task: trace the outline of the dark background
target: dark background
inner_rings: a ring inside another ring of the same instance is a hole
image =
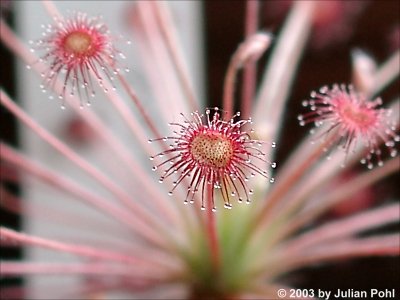
[[[2,43],[0,43],[0,84],[2,88],[9,93],[9,95],[15,99],[15,87],[14,83],[16,78],[14,66],[15,60],[9,51],[3,47]],[[0,105],[0,128],[1,140],[11,145],[18,146],[18,139],[15,119]],[[20,216],[5,211],[0,205],[0,215],[1,225],[12,228],[20,228],[21,224]],[[22,249],[18,247],[0,247],[0,259],[4,260],[20,258],[22,255]],[[0,158],[0,182],[11,192],[18,194],[19,192],[19,187],[15,184],[4,182],[4,173],[7,172],[6,167]],[[0,10],[0,16],[5,18],[9,24],[13,25],[13,17],[11,12],[9,12],[8,7],[4,8],[3,0],[0,0]],[[0,289],[2,286],[19,284],[22,282],[20,278],[1,278],[1,268],[0,270]],[[0,199],[2,196],[0,193]]]

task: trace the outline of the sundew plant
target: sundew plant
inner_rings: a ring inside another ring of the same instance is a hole
[[[1,142],[1,208],[24,218],[22,229],[0,226],[2,250],[19,245],[25,253],[21,259],[1,259],[1,299],[245,299],[318,298],[317,289],[306,288],[301,279],[303,270],[344,263],[351,259],[384,256],[398,257],[400,248],[400,237],[395,225],[400,217],[398,195],[384,192],[376,187],[389,185],[399,171],[399,99],[398,78],[400,70],[399,37],[388,32],[386,37],[370,37],[387,49],[385,58],[376,60],[365,45],[355,45],[348,55],[347,74],[320,75],[331,71],[321,63],[312,75],[315,85],[303,80],[302,58],[327,52],[326,61],[334,54],[328,47],[348,43],[356,28],[357,21],[372,3],[367,1],[255,1],[244,1],[243,36],[231,52],[220,87],[220,99],[206,99],[201,74],[208,62],[188,51],[203,47],[199,29],[184,36],[185,26],[195,21],[178,14],[179,8],[190,4],[195,17],[204,2],[135,1],[123,3],[123,10],[113,17],[125,27],[125,32],[114,32],[107,20],[96,13],[96,2],[91,2],[89,11],[78,10],[74,1],[38,1],[30,4],[46,14],[49,22],[37,25],[43,34],[25,39],[24,23],[15,30],[5,21],[11,3],[2,1],[1,41],[21,66],[16,99],[4,86],[0,90],[2,113],[14,116],[19,126],[21,146],[17,147]],[[31,78],[40,94],[27,94],[28,82],[22,78]],[[25,277],[23,285],[5,284],[5,278]],[[299,98],[294,90],[299,85],[305,93]],[[274,18],[275,26],[262,26]],[[320,85],[319,77],[332,79]]]

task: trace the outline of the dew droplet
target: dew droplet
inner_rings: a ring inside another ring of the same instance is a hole
[[[225,203],[224,206],[226,209],[231,209],[232,207],[233,206],[229,203]]]

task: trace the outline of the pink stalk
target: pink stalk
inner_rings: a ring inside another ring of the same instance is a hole
[[[86,280],[78,284],[64,284],[66,283],[58,284],[50,283],[47,281],[42,284],[37,284],[37,291],[41,291],[39,298],[54,299],[94,299],[103,293],[105,293],[116,290],[124,290],[128,285],[130,290],[144,291],[142,289],[154,285],[158,282],[152,279],[149,283],[148,280],[141,280],[138,278],[131,278],[124,280],[124,277],[120,277],[117,282],[108,280],[109,281],[90,280]],[[31,291],[32,290],[26,287],[2,287],[1,292],[2,299],[26,299],[26,295],[30,295]],[[60,296],[60,291],[63,291]]]
[[[60,14],[53,1],[49,0],[42,0],[42,3],[47,11],[52,17],[53,19],[58,20],[63,20],[63,18],[62,14]]]
[[[206,227],[208,240],[210,249],[210,253],[214,274],[218,274],[220,267],[220,254],[217,229],[215,217],[215,213],[213,207],[213,192],[214,187],[207,184],[207,206],[206,210],[207,216],[206,215],[207,220]]]
[[[267,196],[266,203],[255,218],[254,226],[260,228],[267,221],[268,221],[272,211],[284,195],[288,192],[290,187],[293,187],[296,182],[303,176],[322,154],[327,146],[330,142],[330,139],[326,139],[325,141],[318,146],[316,146],[314,150],[305,157],[303,157],[300,164],[291,170],[290,174],[284,176],[279,173],[276,179],[276,183],[273,188],[273,189]]]
[[[325,199],[308,210],[306,210],[302,213],[297,214],[295,218],[292,217],[292,221],[281,226],[279,230],[274,233],[274,237],[269,239],[268,244],[273,245],[300,229],[309,222],[317,217],[334,205],[340,202],[340,200],[350,197],[355,193],[365,187],[370,185],[388,175],[398,170],[398,159],[393,159],[382,167],[371,171],[355,178],[347,183],[339,189],[334,192],[329,194]],[[288,204],[283,202],[282,210],[271,218],[268,224],[271,224],[278,220],[283,220],[292,214],[301,206],[302,202],[299,202],[298,199],[305,200],[308,198],[296,198],[296,192],[291,196],[296,200],[294,200]],[[290,194],[287,199],[291,200]]]
[[[383,63],[382,63],[377,70],[375,60],[367,54],[360,50],[356,50],[352,52],[353,70],[353,77],[352,81],[358,91],[364,93],[369,98],[371,98],[378,93],[393,81],[397,77],[399,76],[400,70],[400,50],[396,51]]]
[[[153,1],[149,3],[153,7],[158,25],[164,39],[166,45],[178,78],[182,88],[191,107],[192,111],[200,111],[199,105],[199,101],[196,97],[194,91],[193,86],[190,81],[190,77],[187,70],[188,69],[183,58],[183,51],[176,32],[176,28],[173,22],[169,12],[167,8],[166,4],[160,1]]]
[[[168,274],[163,274],[158,270],[139,268],[134,268],[122,265],[114,265],[103,263],[48,263],[30,262],[8,261],[0,261],[2,276],[9,276],[35,274],[35,275],[62,276],[78,275],[89,276],[88,283],[84,284],[84,288],[74,292],[67,288],[69,296],[64,295],[63,299],[72,299],[71,295],[87,295],[96,290],[107,290],[112,289],[112,284],[116,284],[121,285],[124,280],[129,281],[128,285],[132,286],[134,282],[142,283],[138,285],[160,284],[168,278]],[[8,295],[16,294],[17,290],[8,290]],[[100,278],[106,282],[99,282],[95,283]],[[93,276],[101,276],[94,279]],[[93,279],[94,283],[90,283]],[[3,296],[3,288],[2,293]]]
[[[224,83],[223,102],[222,106],[227,116],[233,116],[234,103],[236,80],[239,70],[249,63],[253,63],[259,59],[260,57],[269,46],[271,41],[271,36],[266,33],[257,33],[259,34],[254,34],[246,38],[244,42],[241,43],[232,56],[226,73]]]
[[[324,201],[297,215],[293,222],[289,223],[286,230],[289,232],[293,232],[300,228],[308,222],[337,204],[351,196],[358,191],[393,173],[397,172],[400,160],[399,158],[394,158],[387,162],[382,167],[374,169],[358,176],[344,184],[340,188],[333,191],[327,195]],[[286,207],[285,212],[287,214],[294,211],[295,207],[299,207],[300,203],[292,203],[290,206]],[[306,199],[307,195],[305,195],[298,199]]]
[[[320,245],[331,240],[349,237],[367,230],[395,222],[400,218],[400,204],[396,203],[384,207],[363,212],[347,218],[329,222],[326,225],[320,226],[295,238],[285,246],[285,252],[293,253],[313,247],[315,245]]]
[[[174,279],[167,278],[160,280],[141,279],[140,277],[129,278],[125,277],[120,277],[118,281],[108,280],[87,280],[83,284],[81,283],[79,289],[73,288],[73,292],[69,291],[61,295],[60,299],[76,299],[77,295],[81,299],[94,299],[103,298],[103,296],[107,296],[114,291],[118,294],[122,293],[134,293],[140,299],[145,299],[149,297],[147,291],[156,290],[155,299],[183,299],[187,292],[177,284],[174,284]],[[178,297],[176,291],[178,290],[180,292]],[[59,293],[55,295],[60,296]]]
[[[131,171],[149,194],[150,197],[159,204],[156,208],[164,210],[161,213],[171,221],[179,222],[181,218],[177,218],[176,213],[171,207],[168,207],[168,201],[165,201],[165,195],[157,189],[154,189],[154,183],[146,176],[136,176],[138,173],[143,174],[147,173],[143,168],[132,159],[131,154],[126,148],[114,135],[110,130],[109,126],[106,126],[92,111],[88,110],[84,112],[79,105],[79,99],[74,96],[69,98],[71,106],[82,118],[99,136],[103,140],[105,145],[109,145],[114,151],[124,161],[126,166],[129,166],[129,171]],[[15,36],[6,23],[5,24],[2,20],[0,28],[1,32],[0,36],[5,45],[12,51],[18,55],[39,74],[45,70],[46,70],[46,66],[24,46],[24,44]],[[63,84],[59,79],[54,86],[56,92],[60,94],[62,90]]]
[[[151,274],[148,269],[142,269],[138,270],[135,268],[130,267],[126,265],[118,265],[103,263],[47,263],[31,262],[9,261],[0,261],[0,264],[2,272],[2,276],[9,276],[25,274],[32,274],[55,275],[59,276],[62,275],[74,275],[78,274],[87,275],[110,276],[125,276],[134,277],[139,275],[142,278],[148,279],[148,277],[153,278],[154,276],[160,274]]]
[[[156,68],[157,72],[156,76],[158,81],[153,84],[155,87],[164,90],[164,95],[158,99],[159,107],[168,121],[171,117],[183,112],[190,110],[185,94],[181,87],[178,79],[173,71],[174,67],[167,50],[167,46],[162,36],[161,30],[158,25],[154,11],[153,11],[151,2],[138,2],[136,7],[137,17],[136,24],[140,24],[135,29],[144,39],[144,57],[152,57],[152,68]]]
[[[368,95],[373,87],[374,83],[374,77],[376,70],[376,64],[375,60],[362,50],[356,49],[351,52],[352,66],[352,83],[357,91]]]
[[[280,275],[296,269],[314,264],[328,263],[337,260],[350,259],[356,257],[361,257],[398,255],[400,248],[400,240],[398,234],[388,234],[365,238],[352,238],[324,244],[324,245],[305,250],[301,252],[291,253],[290,256],[278,250],[275,255],[270,255],[267,265],[263,264],[257,266],[253,273],[262,276],[266,280],[272,280]]]
[[[51,294],[54,298],[65,299],[102,299],[103,296],[109,293],[115,292],[128,291],[134,291],[140,294],[144,290],[146,290],[152,287],[157,286],[163,282],[156,280],[141,279],[140,277],[127,278],[125,277],[120,277],[118,281],[108,280],[87,280],[78,285],[80,286],[75,285],[71,287],[65,288],[65,286],[60,287],[58,291],[52,288],[53,293]],[[46,297],[48,297],[49,286],[43,286],[42,289],[45,293]],[[60,290],[65,291],[60,295]]]
[[[146,79],[150,82],[150,92],[157,103],[157,107],[163,108],[158,111],[161,116],[160,122],[168,123],[170,116],[168,106],[164,110],[165,102],[169,102],[170,98],[166,88],[167,82],[163,80],[158,67],[156,69],[154,65],[160,66],[153,54],[154,50],[150,44],[150,43],[155,42],[151,40],[148,32],[149,28],[145,25],[143,20],[139,11],[139,5],[135,5],[135,9],[133,9],[129,16],[129,21],[131,26],[135,31],[134,39],[135,39],[139,54],[137,55],[141,57],[141,66],[144,70]]]
[[[241,106],[242,118],[246,119],[250,117],[252,106],[252,102],[254,97],[256,85],[256,62],[250,62],[244,67],[243,76],[243,80],[242,99]],[[256,33],[258,26],[258,20],[259,0],[246,0],[246,10],[245,33],[246,39]]]
[[[110,101],[110,102],[121,116],[128,126],[128,127],[144,151],[149,157],[153,152],[153,150],[150,146],[148,142],[148,135],[144,132],[143,128],[133,113],[130,108],[117,93],[109,81],[104,79],[103,82],[104,87],[109,90],[105,94]],[[155,125],[151,121],[151,128],[157,132]]]
[[[392,82],[395,78],[399,76],[400,70],[400,50],[397,50],[385,63],[380,66],[376,73],[374,77],[374,84],[373,88],[369,92],[370,95],[374,95],[381,91],[385,87]]]
[[[236,80],[239,70],[249,63],[257,61],[270,45],[271,39],[271,35],[267,33],[261,33],[261,32],[252,35],[246,38],[244,42],[241,43],[231,58],[224,81],[223,98],[223,108],[229,118],[233,115],[234,103],[234,96],[235,92]]]
[[[142,44],[139,45],[145,58],[149,57],[152,58],[151,64],[149,72],[152,76],[150,77],[155,79],[158,77],[158,81],[152,82],[155,89],[155,93],[162,93],[158,98],[160,102],[159,107],[164,107],[167,109],[162,109],[165,118],[171,119],[170,115],[166,113],[169,106],[164,105],[166,102],[165,95],[172,97],[172,102],[169,103],[174,107],[170,108],[173,112],[182,111],[183,107],[181,106],[175,106],[178,104],[182,94],[178,87],[177,88],[173,76],[171,77],[170,71],[171,67],[167,64],[169,60],[164,48],[165,44],[161,42],[162,40],[157,24],[154,21],[154,14],[151,8],[151,4],[146,2],[139,2],[134,12],[138,13],[131,16],[136,28],[139,28],[138,35],[144,39]],[[187,190],[179,187],[179,195],[174,195],[175,199],[180,198],[185,198]],[[189,218],[189,220],[193,220],[202,221],[199,210],[194,210],[195,218]],[[193,215],[193,210],[183,212],[184,217],[188,214]],[[154,64],[157,65],[157,72],[154,74]],[[200,210],[200,204],[196,200],[195,204]],[[157,169],[158,173],[162,171],[161,169]],[[161,87],[164,82],[164,88]],[[146,59],[144,62],[147,63]]]
[[[222,106],[224,111],[226,111],[227,116],[229,116],[233,115],[234,107],[234,95],[236,80],[237,73],[238,69],[236,66],[235,55],[232,57],[228,67],[226,75],[225,74],[223,93],[223,104]]]
[[[400,238],[399,234],[387,234],[378,236],[366,238],[358,238],[346,240],[339,242],[328,243],[322,246],[315,247],[314,249],[304,252],[293,259],[297,267],[304,265],[306,265],[340,259],[364,256],[375,256],[398,255],[400,250]]]
[[[108,190],[128,208],[129,208],[131,213],[136,216],[137,225],[140,230],[147,232],[149,238],[150,237],[160,236],[158,232],[148,224],[155,226],[165,234],[161,235],[165,238],[168,234],[164,230],[164,226],[160,224],[159,219],[155,218],[140,206],[127,194],[118,186],[105,175],[81,157],[64,143],[51,134],[36,122],[10,99],[5,93],[1,91],[1,103],[22,122],[29,127],[39,136],[45,141],[73,163],[83,171],[101,184]]]
[[[294,5],[278,39],[265,72],[256,101],[254,120],[258,125],[259,128],[254,128],[262,134],[261,139],[276,141],[277,139],[286,102],[299,60],[306,44],[311,28],[311,21],[314,11],[315,1],[295,1]]]
[[[142,116],[145,120],[149,127],[152,132],[153,135],[157,137],[161,137],[162,135],[161,134],[156,127],[145,111],[145,110],[138,98],[133,88],[131,87],[123,76],[119,75],[119,78],[125,89],[128,93],[140,112]],[[161,170],[156,170],[158,171],[160,175],[162,175]],[[181,218],[178,216],[176,216],[177,219]],[[167,151],[168,148],[163,149]]]
[[[134,269],[131,266],[120,264],[100,262],[85,262],[73,263],[51,262],[41,263],[43,262],[32,262],[10,261],[0,261],[2,276],[8,276],[32,274],[66,276],[79,274],[93,276],[93,275],[104,276],[121,276],[126,277],[127,280],[133,280],[137,279],[142,281],[155,280],[159,282],[166,279],[170,275],[166,272],[161,272],[162,270],[157,268],[145,266],[141,267],[136,265]]]
[[[158,130],[155,124],[147,113],[141,102],[138,97],[137,94],[133,88],[127,81],[125,77],[118,73],[118,77],[125,90],[128,94],[134,103],[138,110],[140,114],[143,118],[148,127],[151,131],[153,135],[157,137],[161,137],[162,136]]]
[[[2,159],[33,175],[33,176],[62,191],[73,196],[78,199],[81,199],[107,216],[107,215],[111,216],[116,220],[126,225],[144,239],[165,249],[164,243],[160,237],[149,231],[140,224],[130,213],[123,209],[110,203],[104,199],[63,176],[40,165],[30,160],[11,148],[3,144],[1,144]]]
[[[342,169],[338,167],[330,172],[327,172],[328,167],[337,165],[336,157],[334,157],[329,161],[325,162],[324,166],[320,166],[320,169],[317,168],[306,174],[296,185],[293,189],[282,198],[279,204],[279,213],[289,215],[301,209],[307,211],[308,207],[317,208],[323,205],[328,209],[329,208],[346,198],[351,196],[362,188],[366,187],[396,171],[396,166],[398,163],[396,158],[388,161],[378,170],[374,170],[361,174],[353,179],[348,183],[341,185],[340,189],[337,189],[332,193],[325,197],[325,201],[321,202],[316,200],[312,201],[308,201],[308,199],[312,199],[312,195],[317,194],[321,187],[327,185],[330,179],[336,174],[340,173]],[[318,183],[309,184],[314,178],[318,178]],[[333,196],[335,200],[331,201]],[[352,185],[349,184],[351,181]]]
[[[111,237],[117,237],[116,232],[121,232],[121,227],[115,227],[113,223],[105,222],[96,218],[85,216],[85,218],[76,214],[71,214],[65,211],[61,211],[55,207],[42,203],[35,203],[34,205],[26,199],[18,197],[10,192],[2,185],[0,185],[0,192],[1,196],[0,207],[14,214],[19,214],[24,217],[28,216],[46,222],[59,224],[60,226],[81,230],[79,231],[97,232],[100,230],[105,235]],[[123,229],[127,230],[128,229],[124,226]],[[46,210],[46,214],[42,213]],[[62,219],[62,225],[60,222]],[[25,204],[29,203],[29,205]]]
[[[1,241],[3,243],[8,241],[18,243],[27,246],[33,246],[40,247],[62,252],[73,254],[78,256],[107,261],[112,261],[125,264],[132,265],[136,267],[149,267],[150,264],[153,267],[161,267],[160,265],[153,262],[147,261],[143,258],[138,258],[131,255],[125,255],[125,254],[113,251],[95,248],[89,246],[64,243],[59,241],[34,236],[18,232],[4,227],[0,227]]]
[[[134,225],[127,227],[116,227],[102,219],[85,216],[78,214],[71,214],[70,212],[57,210],[56,205],[48,205],[45,203],[31,202],[26,199],[20,198],[12,194],[0,185],[0,192],[1,196],[0,207],[10,212],[26,217],[36,218],[47,225],[63,227],[63,234],[58,234],[56,238],[72,240],[77,243],[89,243],[93,246],[94,245],[107,248],[111,245],[119,249],[125,253],[131,253],[137,256],[142,256],[152,257],[153,262],[166,259],[172,264],[178,265],[179,262],[174,260],[170,255],[165,252],[161,252],[155,249],[149,250],[147,242],[145,243],[135,237],[135,244],[121,236],[121,230],[136,230]],[[87,234],[86,238],[78,239],[75,236],[75,232],[78,231]],[[102,239],[92,238],[92,233],[102,231]],[[126,222],[130,222],[129,217],[126,221],[116,220],[126,226]],[[44,210],[47,213],[43,214]]]

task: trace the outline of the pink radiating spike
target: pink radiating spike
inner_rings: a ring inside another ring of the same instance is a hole
[[[38,274],[63,276],[74,275],[78,274],[92,276],[94,275],[107,277],[112,276],[121,276],[134,278],[139,276],[142,279],[160,279],[164,276],[160,273],[157,273],[147,266],[141,266],[135,265],[135,269],[130,266],[120,264],[101,262],[75,263],[53,263],[30,262],[8,261],[0,261],[0,264],[2,272],[2,276],[9,276],[25,274]]]
[[[143,261],[142,260],[130,255],[127,255],[112,251],[94,248],[87,246],[78,245],[70,244],[48,239],[46,239],[18,232],[4,227],[0,227],[1,238],[0,240],[2,243],[7,242],[13,242],[29,246],[33,246],[42,247],[54,250],[74,254],[80,256],[103,260],[108,261],[113,261],[133,265],[142,265]]]
[[[368,256],[398,255],[400,251],[400,238],[399,234],[388,234],[365,238],[357,238],[346,240],[340,242],[328,243],[322,246],[315,247],[313,250],[308,249],[306,253],[302,253],[302,257],[297,258],[300,264],[319,263],[317,262],[330,261],[336,259],[351,258],[353,257]]]
[[[346,218],[335,221],[331,221],[317,228],[305,233],[289,242],[285,251],[294,252],[299,251],[328,242],[357,234],[372,228],[376,228],[397,221],[399,217],[400,205],[396,203],[394,204],[360,213]]]
[[[116,220],[122,223],[123,226],[114,226],[114,223],[106,222],[97,218],[86,216],[82,219],[82,214],[70,214],[69,212],[57,210],[57,206],[49,206],[42,203],[37,203],[33,204],[30,202],[28,206],[27,204],[30,200],[14,195],[1,185],[0,186],[0,192],[1,196],[0,207],[15,214],[18,214],[23,217],[35,218],[47,223],[58,223],[62,220],[61,226],[68,226],[69,229],[82,230],[92,232],[98,232],[100,229],[104,234],[104,238],[107,239],[107,236],[115,236],[116,232],[121,232],[121,229],[127,230],[131,230],[132,227],[126,228],[127,224],[121,220],[125,217],[121,214]],[[105,212],[105,215],[109,216],[110,212]],[[1,148],[2,152],[4,149],[2,146]],[[41,179],[37,177],[34,179]],[[25,177],[28,174],[24,174]]]
[[[385,163],[384,167],[377,168],[367,173],[362,174],[349,181],[345,184],[341,185],[339,189],[329,192],[323,201],[313,204],[312,203],[308,209],[305,209],[298,214],[296,218],[291,224],[287,226],[287,232],[294,232],[312,220],[326,212],[336,204],[351,197],[353,194],[366,187],[372,185],[383,178],[398,171],[398,169],[400,158],[394,158]],[[291,203],[284,203],[285,213],[295,210],[302,203],[299,203],[300,199],[305,199],[306,195],[310,193],[310,186],[306,186],[305,188],[297,191],[298,199],[292,199]]]
[[[176,29],[166,5],[163,2],[153,1],[149,3],[153,8],[159,28],[161,32],[168,50],[175,69],[183,90],[189,103],[192,110],[199,110],[199,101],[196,96],[194,92],[193,85],[190,79],[185,62],[183,59],[183,51],[179,41],[177,37]]]
[[[241,110],[244,118],[250,117],[253,101],[254,101],[256,85],[256,62],[250,62],[244,67],[243,76],[242,100],[241,103]],[[247,38],[251,36],[257,32],[258,25],[259,19],[259,8],[260,4],[258,0],[253,1],[246,1],[246,8],[245,31],[245,37]]]
[[[287,254],[278,250],[270,254],[269,259],[264,263],[258,263],[255,272],[259,272],[270,280],[290,271],[299,269],[302,267],[316,264],[333,262],[336,260],[350,259],[356,257],[362,257],[398,255],[400,248],[400,243],[399,234],[388,234],[364,238],[355,238],[336,241],[295,253]]]

